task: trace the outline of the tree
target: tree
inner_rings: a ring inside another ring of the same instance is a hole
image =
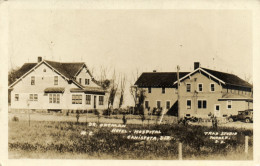
[[[8,73],[8,85],[10,85],[14,82],[15,82],[18,76],[18,70],[20,69],[16,68],[12,68]]]
[[[17,80],[18,74],[18,70],[20,69],[16,68],[12,68],[8,73],[8,85],[10,85]],[[11,92],[12,91],[8,90],[8,103],[11,103]]]
[[[143,115],[144,113],[144,109],[143,104],[145,100],[146,97],[145,92],[146,92],[145,89],[137,86],[132,83],[131,87],[130,88],[130,92],[133,98],[135,105],[135,107],[138,112],[138,114],[139,114]],[[133,74],[133,79],[135,83],[139,76],[139,71],[140,70],[136,69],[136,74],[137,75]]]
[[[113,106],[115,97],[117,92],[118,86],[118,84],[116,82],[116,75],[115,70],[114,68],[113,78],[112,76],[111,85],[109,91],[108,105],[108,109],[112,108],[110,109],[112,109],[111,111],[113,110]]]
[[[124,100],[124,93],[126,80],[126,76],[125,75],[121,77],[120,82],[120,94],[119,103],[119,107],[120,109],[122,105]]]

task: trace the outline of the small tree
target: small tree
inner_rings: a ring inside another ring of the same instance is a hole
[[[124,100],[124,95],[125,85],[126,79],[125,74],[122,78],[121,76],[120,85],[120,94],[119,103],[119,107],[120,109],[122,105]]]

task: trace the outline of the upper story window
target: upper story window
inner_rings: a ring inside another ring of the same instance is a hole
[[[191,100],[189,98],[187,101],[187,109],[191,109]]]
[[[46,69],[43,69],[43,72],[46,72]]]
[[[148,93],[151,93],[151,87],[148,88]]]
[[[104,103],[104,96],[99,96],[99,105],[103,105]]]
[[[203,85],[204,84],[200,83],[198,85],[198,92],[202,92],[203,90]]]
[[[191,84],[187,84],[186,88],[186,92],[191,92]]]
[[[198,109],[206,109],[207,107],[207,101],[205,100],[198,100]]]
[[[15,94],[15,101],[19,101],[19,94]]]
[[[215,84],[213,83],[211,84],[210,85],[210,91],[213,92],[215,91]]]
[[[85,79],[85,85],[89,85],[90,83],[90,79]]]
[[[58,85],[58,76],[54,76],[54,85]]]
[[[162,90],[162,94],[165,94],[165,88],[163,86]]]
[[[80,77],[79,79],[79,83],[81,84],[82,83],[82,79]]]
[[[31,85],[35,85],[35,76],[31,76]]]
[[[231,109],[232,107],[232,102],[233,101],[229,100],[227,102],[227,109]]]
[[[82,95],[72,95],[72,104],[82,104]]]
[[[91,104],[91,95],[86,95],[86,104],[89,105]]]

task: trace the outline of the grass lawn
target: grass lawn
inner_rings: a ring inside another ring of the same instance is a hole
[[[170,136],[174,139],[167,141],[147,141],[131,140],[127,139],[127,134],[116,134],[111,132],[112,128],[89,127],[83,122],[77,124],[74,122],[37,121],[31,121],[30,126],[29,127],[28,121],[9,121],[9,158],[40,158],[63,159],[129,159],[150,160],[157,159],[174,160],[178,159],[178,143],[182,141],[183,147],[183,160],[253,160],[253,130],[240,129],[220,128],[216,131],[222,132],[223,131],[237,132],[237,135],[231,137],[222,144],[217,144],[207,136],[203,135],[205,131],[214,131],[210,127],[204,126],[193,126],[171,125],[150,125],[149,130],[161,130],[161,135]],[[124,129],[132,132],[135,129],[148,129],[148,126],[129,124]],[[244,152],[244,139],[245,135],[249,135],[249,152],[247,157]],[[81,135],[81,131],[86,131],[87,135]],[[94,135],[89,135],[90,131]]]

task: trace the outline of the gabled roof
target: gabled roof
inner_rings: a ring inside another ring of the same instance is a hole
[[[177,84],[177,72],[149,72],[147,73],[142,73],[142,74],[138,79],[135,84],[136,85],[140,87],[171,87],[176,84]],[[244,80],[233,74],[222,72],[200,67],[195,70],[191,72],[180,72],[180,81],[181,81],[187,78],[197,72],[203,72],[213,78],[217,80],[221,83],[227,85],[239,86],[248,88],[252,88],[253,86]]]
[[[57,70],[66,77],[70,79],[73,79],[74,77],[77,73],[82,67],[84,65],[86,65],[82,62],[74,63],[65,63],[50,61],[45,60],[47,63]]]
[[[14,77],[16,78],[20,78],[22,76],[38,64],[36,63],[25,63],[21,68],[14,73]],[[11,84],[14,82],[9,83]]]
[[[252,85],[250,84],[246,81],[233,74],[217,71],[205,68],[202,68],[202,69],[218,78],[223,81],[227,84],[241,86],[245,87],[249,87],[252,88]]]
[[[177,72],[145,72],[147,73],[142,73],[142,74],[135,83],[135,85],[137,85],[141,87],[173,87],[173,84],[176,80],[177,82]],[[185,76],[186,75],[190,73],[188,72],[180,72],[180,78]]]
[[[77,86],[82,87],[74,78],[80,69],[82,69],[83,66],[85,66],[85,64],[84,62],[70,63],[64,63],[45,60],[42,61],[38,63],[25,63],[20,69],[16,71],[14,75],[18,79],[25,76],[25,75],[29,73],[43,63],[44,63],[51,68],[64,77],[68,80],[72,80]],[[20,80],[13,81],[15,82],[10,83],[10,87],[11,87],[19,81]]]

